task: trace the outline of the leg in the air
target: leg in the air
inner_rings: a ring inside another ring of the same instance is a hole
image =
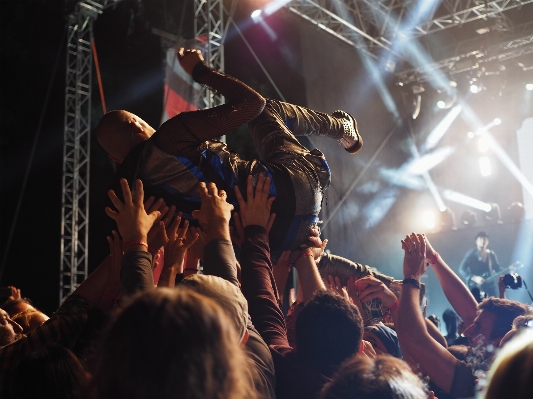
[[[268,99],[264,111],[250,123],[252,134],[256,148],[261,157],[270,155],[276,149],[283,149],[293,151],[300,149],[305,149],[298,141],[295,136],[302,135],[312,135],[327,136],[337,140],[349,153],[356,153],[362,146],[362,139],[357,130],[357,123],[349,114],[343,111],[336,111],[331,115],[280,101]]]

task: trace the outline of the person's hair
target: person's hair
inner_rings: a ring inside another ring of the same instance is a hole
[[[117,317],[104,340],[93,380],[93,393],[96,398],[132,399],[139,398],[185,398],[190,399],[253,398],[250,381],[247,377],[245,362],[235,329],[225,315],[224,311],[212,300],[181,286],[174,290],[162,289],[142,294],[133,300]]]
[[[512,328],[513,322],[516,317],[531,314],[531,310],[528,306],[512,300],[490,297],[483,300],[478,306],[478,310],[485,311],[492,313],[496,316],[495,319],[489,340],[493,340],[498,338],[502,338]]]
[[[465,345],[449,345],[448,350],[455,358],[459,360],[466,361],[467,356],[469,347]]]
[[[42,323],[37,324],[38,319],[35,319],[36,316],[43,316],[47,319],[49,318],[40,311],[32,307],[31,307],[13,316],[12,320],[19,324],[22,328],[24,335],[34,330]]]
[[[533,314],[529,314],[527,315],[519,316],[514,319],[512,327],[516,330],[519,330],[523,328],[529,328],[533,327]]]
[[[317,370],[326,375],[331,375],[344,360],[358,352],[361,344],[363,332],[363,324],[361,316],[356,306],[338,295],[322,290],[316,293],[302,309],[296,321],[295,332],[295,341],[298,354],[304,361],[308,362]]]
[[[489,378],[484,397],[486,399],[495,399],[504,398],[523,399],[530,398],[533,391],[533,380],[531,377],[533,374],[533,330],[525,329],[523,332],[518,334],[513,340],[506,344],[496,357],[489,373]]]
[[[20,312],[18,308],[20,304],[25,304],[25,306],[34,308],[32,303],[30,299],[25,298],[21,298],[19,299],[15,299],[9,300],[1,304],[0,307],[1,308],[7,312],[11,317]]]
[[[427,391],[423,383],[411,370],[408,364],[401,360],[388,355],[378,355],[374,360],[365,356],[357,356],[345,362],[334,376],[332,380],[325,385],[319,399],[421,399],[427,397]]]
[[[87,385],[87,377],[80,363],[70,350],[58,344],[51,344],[41,349],[22,357],[7,373],[3,380],[3,384],[0,396],[5,399],[32,398],[69,399],[81,398]]]
[[[454,336],[457,334],[458,318],[456,314],[453,310],[449,309],[446,309],[443,314],[442,318],[445,323],[448,336]]]

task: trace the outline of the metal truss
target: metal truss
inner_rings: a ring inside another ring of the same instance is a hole
[[[431,20],[421,23],[414,27],[414,36],[420,36],[450,28],[463,25],[463,24],[477,20],[504,16],[503,12],[517,7],[521,7],[529,3],[533,3],[533,0],[497,0],[493,1],[475,0],[460,1],[454,0],[443,0],[441,9],[444,9],[444,15],[434,16]]]
[[[402,71],[396,74],[398,81],[402,84],[407,84],[415,82],[425,82],[431,79],[435,71],[440,70],[444,71],[447,75],[453,75],[480,68],[482,64],[492,61],[504,61],[529,54],[533,53],[533,34],[490,47],[486,50],[477,50],[464,54],[448,58],[444,60],[418,68],[414,68]]]
[[[67,17],[69,23],[67,46],[63,161],[60,277],[60,301],[74,291],[88,275],[88,241],[90,148],[92,69],[92,47],[91,43],[93,22],[102,11],[121,0],[110,0],[93,1],[87,0],[75,4],[74,12]]]
[[[429,34],[465,24],[476,20],[500,17],[506,23],[504,11],[523,6],[533,2],[533,0],[497,0],[493,1],[483,0],[445,0],[438,2],[426,12],[424,20],[411,22],[417,13],[417,7],[428,0],[413,1],[403,0],[293,0],[286,6],[289,10],[343,41],[376,57],[378,50],[386,50],[394,54],[391,44],[398,37],[419,37]]]
[[[207,65],[219,71],[224,71],[224,48],[223,44],[224,34],[224,25],[223,23],[224,9],[222,0],[195,0],[194,33],[196,39],[205,44],[205,50],[204,57]],[[202,101],[205,108],[210,108],[224,103],[223,96],[204,87]]]

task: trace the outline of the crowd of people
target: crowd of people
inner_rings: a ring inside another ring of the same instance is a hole
[[[410,233],[400,242],[404,251],[403,280],[397,281],[370,268],[325,252],[327,241],[322,239],[317,222],[322,198],[331,176],[324,155],[318,150],[309,151],[296,140],[298,134],[321,134],[337,140],[348,153],[356,153],[363,144],[354,118],[340,110],[329,115],[273,100],[266,100],[240,81],[206,67],[199,51],[180,49],[178,58],[184,70],[197,81],[223,93],[228,103],[213,109],[179,114],[155,130],[131,112],[115,111],[105,115],[97,129],[98,140],[114,160],[121,163],[106,212],[118,225],[108,238],[110,253],[49,319],[13,288],[11,297],[0,309],[0,398],[200,398],[204,399],[275,398],[367,399],[376,398],[530,398],[533,385],[533,312],[529,306],[504,298],[489,297],[478,303],[463,280],[450,268],[423,234]],[[433,269],[452,308],[443,315],[448,331],[446,336],[420,311],[424,288],[420,280],[429,266]],[[214,139],[248,122],[260,158],[246,162]],[[298,290],[287,312],[282,307],[289,270],[297,270]]]

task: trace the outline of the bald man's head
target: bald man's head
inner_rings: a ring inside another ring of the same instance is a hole
[[[153,128],[136,115],[124,110],[116,110],[105,114],[100,121],[96,129],[97,140],[101,145],[115,161],[121,162],[135,146],[151,137],[156,132]]]

